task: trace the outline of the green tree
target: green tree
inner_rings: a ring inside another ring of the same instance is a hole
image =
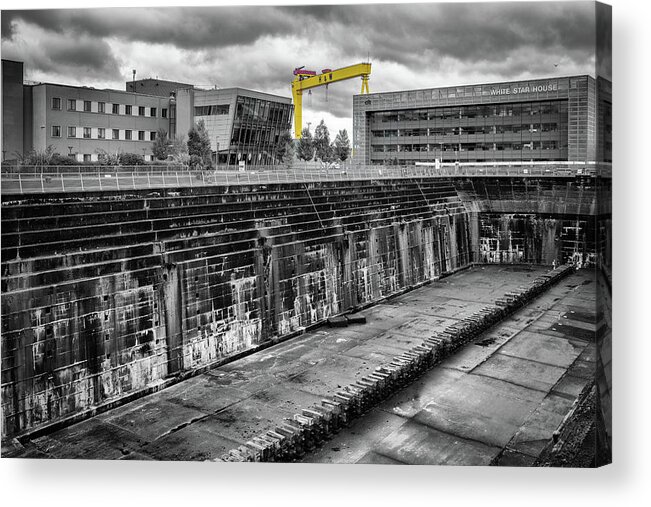
[[[170,142],[167,132],[163,129],[158,129],[152,148],[152,152],[154,156],[157,160],[166,160],[171,153],[171,149]]]
[[[289,130],[284,130],[279,137],[278,143],[276,144],[275,151],[276,160],[280,163],[284,164],[288,167],[292,166],[295,153],[294,141]]]
[[[191,159],[191,163],[194,167],[201,166],[197,168],[210,167],[211,165],[211,152],[210,139],[203,120],[201,120],[191,128],[188,134],[188,139],[187,143],[188,153]]]
[[[333,158],[333,148],[330,143],[329,130],[322,119],[320,123],[315,130],[314,142],[316,159],[320,160],[325,163],[331,162]]]
[[[335,155],[337,159],[343,162],[349,158],[351,150],[349,137],[346,129],[342,130],[339,130],[334,142],[334,147]]]
[[[302,136],[298,143],[297,152],[297,156],[300,160],[309,161],[313,159],[315,153],[314,140],[308,128],[304,128],[302,131]]]

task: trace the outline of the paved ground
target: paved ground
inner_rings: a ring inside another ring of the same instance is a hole
[[[592,338],[596,329],[594,276],[588,272],[579,272],[566,279],[529,305],[429,372],[418,381],[386,401],[338,435],[317,451],[304,458],[305,462],[334,463],[377,463],[412,464],[529,466],[534,462],[563,420],[582,388],[595,376],[595,347]]]
[[[74,167],[69,168],[70,172],[61,174],[53,174],[3,173],[0,178],[3,195],[42,193],[100,191],[138,189],[153,189],[216,185],[284,183],[362,179],[421,177],[447,178],[453,176],[493,177],[498,176],[538,177],[559,177],[574,178],[577,173],[577,168],[543,166],[533,167],[451,167],[436,170],[431,167],[394,167],[362,166],[360,167],[348,167],[344,170],[332,169],[307,169],[298,167],[292,170],[277,169],[269,171],[252,170],[242,171],[223,171],[200,173],[184,171],[175,171],[143,173],[118,172],[105,169],[101,172],[95,171],[74,173]]]
[[[325,327],[191,379],[88,420],[28,442],[25,449],[3,449],[3,456],[104,459],[206,460],[216,458],[261,433],[365,374],[421,341],[425,335],[471,313],[539,274],[540,268],[486,266],[464,271],[366,310],[367,324],[338,328]],[[530,465],[558,426],[581,388],[594,374],[594,347],[590,341],[594,327],[595,286],[590,273],[579,271],[503,323],[356,422],[316,452],[304,458],[305,462],[375,463],[487,464],[499,457],[501,464]]]

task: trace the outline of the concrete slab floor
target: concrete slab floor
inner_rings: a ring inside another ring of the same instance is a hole
[[[26,443],[24,449],[12,449],[8,456],[101,459],[201,460],[215,458],[275,426],[328,394],[373,370],[425,336],[486,305],[543,272],[543,268],[486,265],[461,272],[362,311],[368,323],[341,328],[324,327],[190,379],[165,390]],[[550,327],[571,310],[579,314],[575,320],[587,324],[595,311],[595,284],[590,284],[592,272],[576,273],[424,375],[420,379],[362,417],[317,450],[304,457],[303,462],[348,463],[418,463],[460,465],[488,464],[497,459],[501,465],[531,464],[543,440],[550,437],[576,393],[589,379],[588,371],[594,371],[594,346],[574,333],[552,331]]]
[[[332,450],[334,445],[325,445],[321,450],[303,458],[303,462],[388,463],[467,465],[531,466],[569,411],[580,390],[594,377],[595,344],[546,330],[548,326],[532,331],[539,321],[546,319],[555,322],[566,310],[565,299],[572,299],[573,308],[589,318],[594,312],[595,293],[585,281],[590,279],[591,273],[578,272],[513,316],[487,332],[482,337],[425,374],[419,380],[384,402],[376,409],[401,418],[405,422],[378,442],[378,430],[371,425],[366,431],[370,437],[365,446],[357,428],[365,423],[360,421],[337,435],[333,441],[338,449],[355,448],[355,452],[348,455]],[[529,309],[533,306],[538,309],[538,315],[533,317]],[[357,460],[364,447],[367,451]],[[382,420],[377,414],[371,420]]]

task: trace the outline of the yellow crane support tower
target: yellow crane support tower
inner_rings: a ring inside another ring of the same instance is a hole
[[[368,82],[371,71],[371,63],[361,63],[334,70],[328,69],[323,69],[320,75],[316,71],[306,70],[302,67],[295,69],[293,73],[295,77],[291,84],[294,104],[294,122],[295,138],[300,139],[302,135],[302,100],[303,92],[306,90],[357,77],[361,77],[362,81],[361,90],[361,94],[369,93],[369,87]]]

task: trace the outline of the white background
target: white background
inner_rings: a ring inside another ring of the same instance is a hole
[[[651,351],[649,280],[649,235],[648,209],[651,204],[650,160],[643,157],[651,146],[650,109],[651,83],[648,70],[651,46],[648,3],[640,0],[611,0],[613,6],[614,176],[613,216],[614,220],[614,354],[614,465],[596,470],[472,468],[345,465],[240,464],[18,460],[0,460],[0,501],[4,505],[88,505],[97,506],[146,505],[284,505],[408,505],[437,505],[526,506],[573,505],[582,506],[650,505],[651,426],[649,422]],[[3,8],[50,7],[87,7],[89,2],[60,2],[49,4],[26,1],[3,4]],[[134,0],[130,2],[100,3],[104,6],[178,5],[184,2]],[[286,1],[244,3],[309,3]],[[191,5],[216,3],[191,0]]]

